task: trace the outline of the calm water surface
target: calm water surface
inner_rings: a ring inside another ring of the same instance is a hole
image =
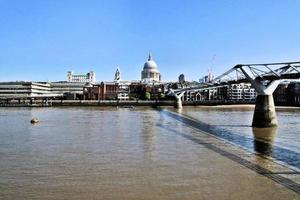
[[[259,153],[276,159],[299,169],[300,169],[300,108],[277,108],[278,127],[272,128],[251,128],[253,113],[253,107],[245,106],[240,107],[185,107],[180,113],[200,121],[202,125],[202,129],[233,143],[244,147],[253,152]]]
[[[174,199],[245,199],[258,198],[267,192],[261,188],[273,187],[272,183],[264,183],[256,173],[252,174],[239,166],[211,152],[202,146],[182,137],[173,130],[187,134],[196,133],[197,129],[182,121],[178,121],[166,113],[176,110],[169,108],[165,110],[156,110],[149,108],[136,108],[132,110],[124,108],[77,108],[0,108],[0,199]],[[253,151],[257,150],[270,156],[282,158],[283,161],[297,168],[299,159],[300,147],[300,123],[300,110],[282,109],[278,111],[279,127],[266,137],[259,132],[254,140],[255,133],[250,126],[253,112],[248,108],[223,108],[187,107],[182,110],[181,115],[186,115],[200,121],[204,129],[209,129],[213,134]],[[32,117],[38,117],[41,122],[33,126],[29,122]],[[284,151],[283,155],[277,155],[278,151]],[[257,196],[252,194],[258,188]]]
[[[253,114],[253,108],[249,107],[242,107],[238,108],[234,107],[230,107],[226,108],[222,107],[187,107],[181,111],[182,113],[195,118],[199,120],[212,126],[215,130],[227,131],[231,133],[237,134],[251,138],[256,133],[255,129],[253,130],[251,126]],[[263,131],[269,131],[271,133],[271,137],[265,139],[272,139],[272,142],[276,145],[300,152],[300,108],[277,108],[278,127],[273,129],[266,129]]]

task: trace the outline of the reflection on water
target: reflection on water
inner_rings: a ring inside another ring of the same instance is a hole
[[[181,112],[182,115],[190,117],[198,121],[196,123],[187,119],[177,119],[200,130],[203,130],[221,138],[246,148],[252,151],[272,157],[299,169],[300,167],[300,125],[299,121],[300,117],[300,109],[288,108],[283,108],[277,109],[277,116],[279,124],[277,128],[265,129],[252,129],[251,125],[252,121],[254,107],[245,106],[241,107],[185,107]],[[170,115],[174,119],[178,117]],[[173,111],[178,112],[174,109],[169,109]]]
[[[277,130],[277,127],[272,127],[270,128],[252,128],[254,139],[254,150],[257,152],[267,156],[272,156],[273,150],[273,145]]]

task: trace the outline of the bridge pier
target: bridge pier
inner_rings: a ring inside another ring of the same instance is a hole
[[[254,138],[254,150],[259,153],[266,155],[272,155],[273,151],[273,145],[277,130],[277,127],[272,127],[268,128],[252,128],[252,130]]]
[[[271,94],[269,95],[258,95],[256,98],[255,109],[252,122],[252,127],[272,127],[277,126],[277,119],[274,102],[273,95]]]
[[[169,92],[169,94],[172,94],[175,98],[175,102],[174,107],[178,109],[181,109],[182,107],[182,96],[184,95],[185,91],[183,91],[177,94],[173,89],[170,89]]]
[[[264,128],[277,126],[277,119],[274,102],[273,95],[272,95],[275,90],[280,83],[285,80],[278,79],[280,80],[277,80],[271,81],[267,84],[264,84],[263,80],[259,78],[253,79],[241,66],[240,68],[241,70],[246,77],[250,82],[251,84],[255,89],[257,93],[254,115],[253,116],[252,127]]]
[[[181,109],[182,107],[182,102],[181,98],[176,98],[174,107],[178,109]]]

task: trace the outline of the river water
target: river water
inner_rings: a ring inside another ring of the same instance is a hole
[[[276,187],[271,183],[264,183],[255,173],[249,172],[232,162],[181,136],[181,134],[196,134],[202,130],[251,152],[264,155],[296,170],[300,168],[299,160],[300,146],[300,109],[283,108],[277,110],[279,125],[277,129],[255,130],[250,127],[254,108],[244,107],[186,107],[179,112],[171,108],[157,109],[138,107],[133,109],[123,108],[77,107],[53,108],[0,108],[0,199],[200,199],[260,199],[269,198],[265,194],[269,187]],[[28,122],[34,117],[40,118],[40,123],[33,125]],[[198,120],[197,126],[192,124],[187,118]],[[284,192],[273,196],[279,199],[286,195]],[[236,187],[241,187],[237,192]],[[243,182],[238,181],[243,178]]]
[[[277,108],[278,127],[270,128],[251,128],[253,113],[253,107],[248,106],[234,107],[224,107],[187,107],[181,111],[182,114],[197,119],[202,123],[200,128],[224,139],[248,149],[248,150],[276,159],[299,169],[300,169],[300,108]]]

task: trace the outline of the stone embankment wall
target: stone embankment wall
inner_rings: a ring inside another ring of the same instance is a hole
[[[32,102],[28,100],[24,101],[17,101],[11,100],[13,101],[5,102],[0,102],[0,107],[37,107],[60,106],[173,106],[175,105],[175,101],[171,100],[163,100],[165,101],[157,100],[139,100],[132,101],[104,100],[99,100],[101,101],[95,100],[49,100],[45,101],[39,100],[33,100]],[[224,105],[247,104],[253,104],[256,102],[251,101],[247,102],[243,101],[244,102],[238,101],[216,101],[212,100],[210,101],[186,101],[182,102],[184,106],[208,105]]]

